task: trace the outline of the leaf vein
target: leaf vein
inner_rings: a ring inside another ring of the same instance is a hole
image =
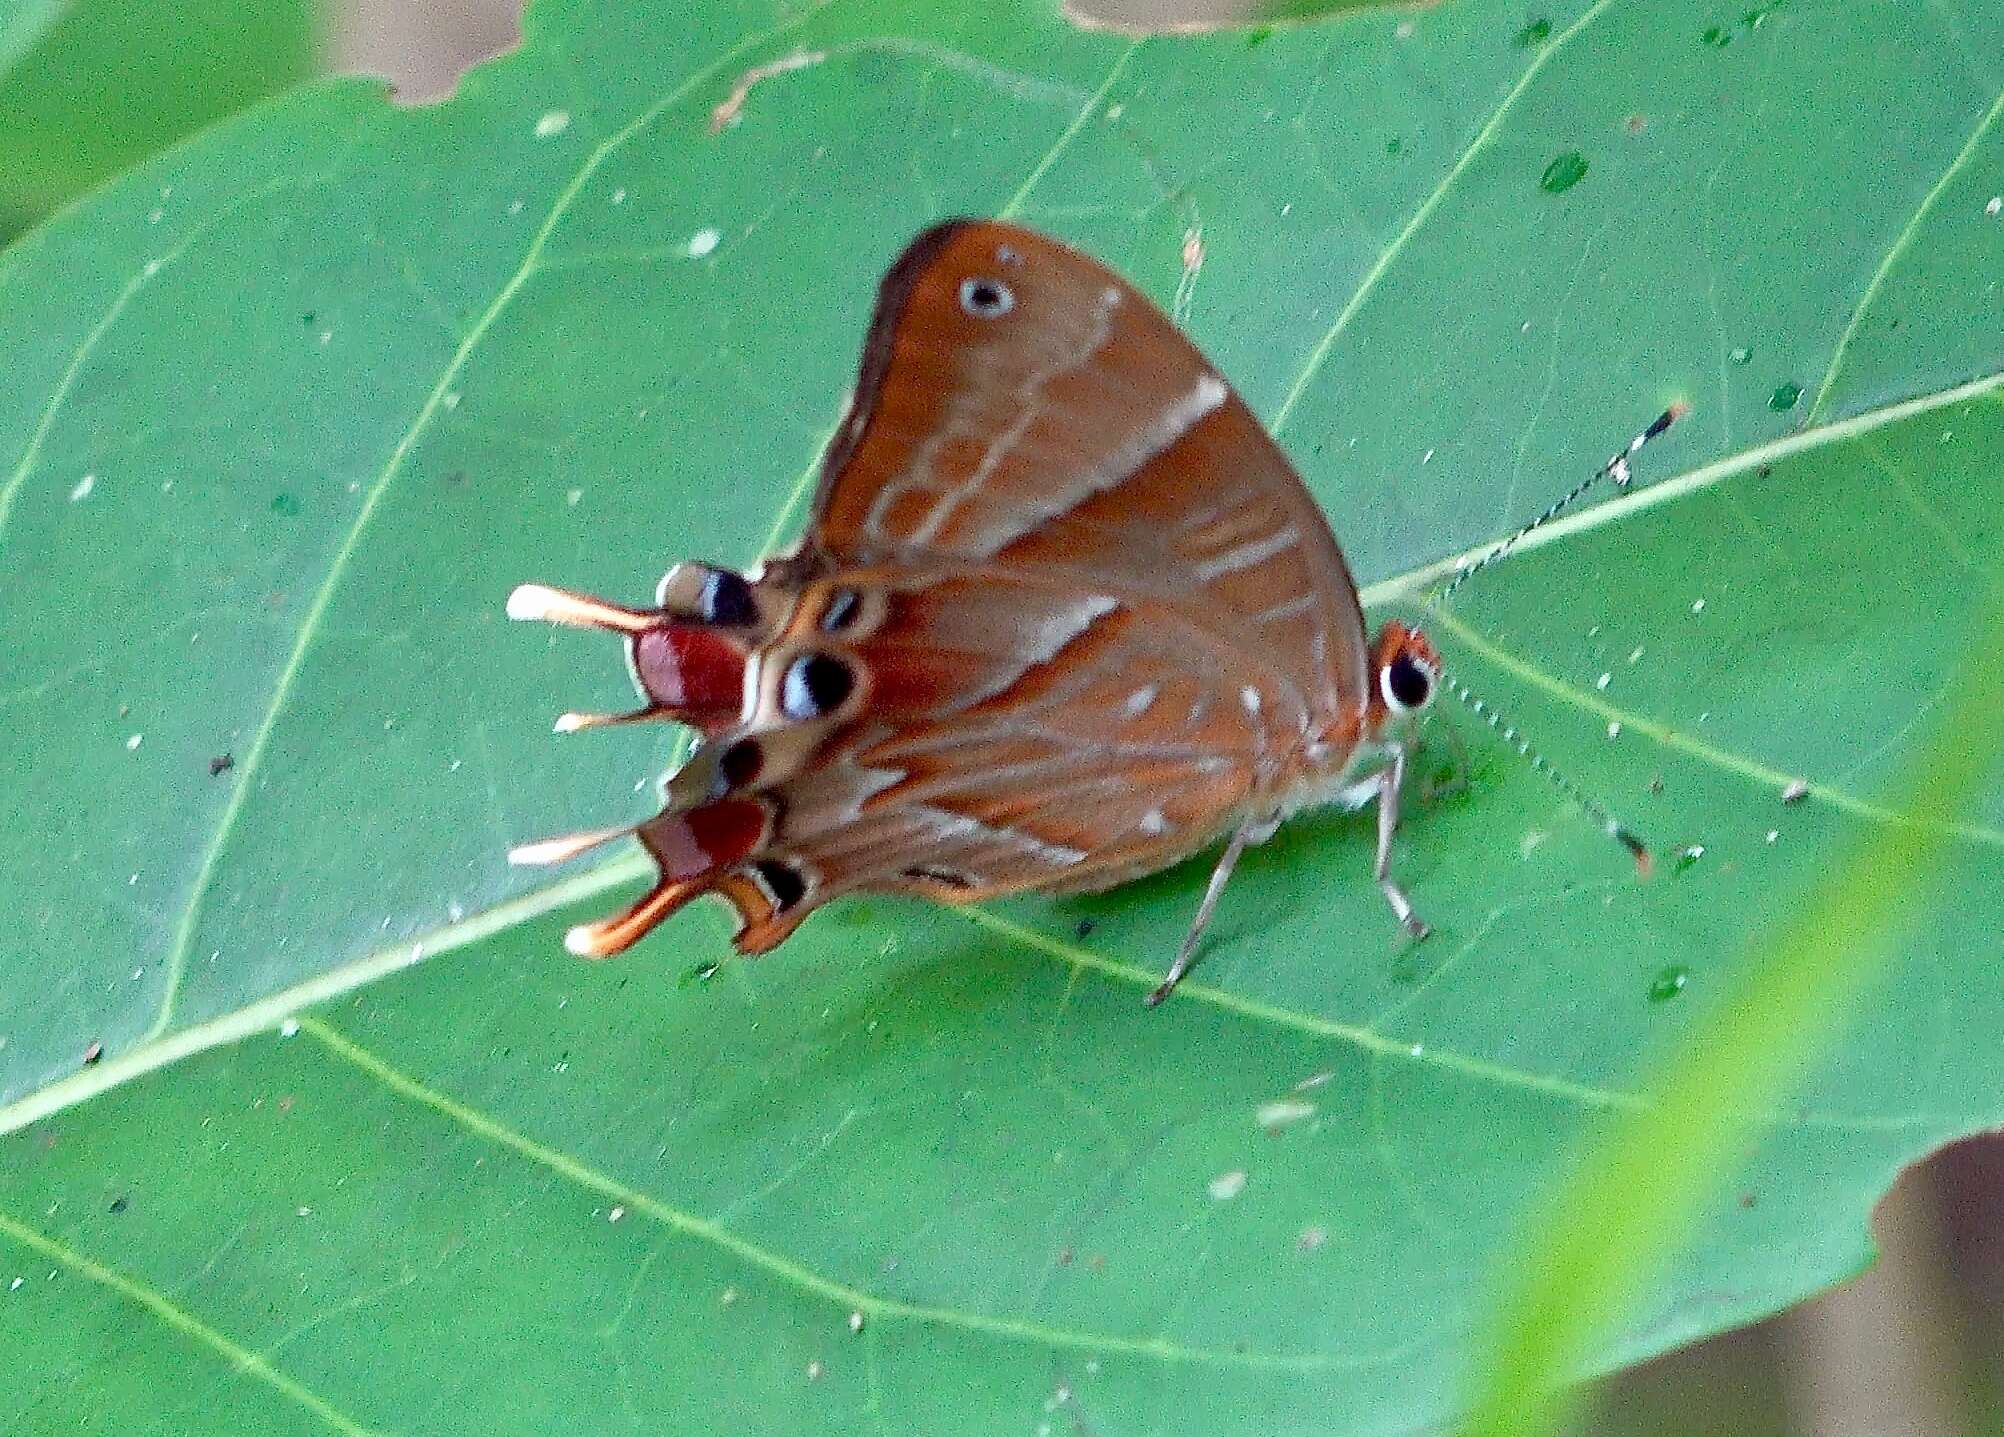
[[[154,1288],[125,1273],[116,1270],[0,1211],[0,1234],[141,1307],[180,1334],[224,1361],[233,1369],[255,1378],[310,1412],[342,1437],[380,1437],[376,1430],[364,1426],[254,1352],[207,1323]]]
[[[1510,111],[1551,59],[1612,4],[1614,0],[1598,0],[1538,51],[1457,160],[1368,269],[1362,280],[1310,353],[1270,423],[1270,429],[1276,438],[1285,427],[1294,409],[1327,360],[1341,334],[1416,233],[1433,215],[1457,180],[1491,144]]]
[[[1804,419],[1809,422],[1821,418],[1834,385],[1864,318],[1895,265],[1904,255],[1922,224],[1927,219],[1956,175],[1964,168],[2004,109],[2004,91],[2000,91],[1981,117],[1972,132],[1885,253],[1841,333],[1830,362]]]
[[[1053,1326],[1028,1320],[883,1297],[828,1276],[722,1226],[630,1185],[573,1155],[547,1145],[408,1074],[319,1019],[301,1019],[300,1030],[392,1092],[588,1191],[607,1197],[675,1231],[735,1257],[753,1269],[811,1296],[878,1322],[902,1320],[981,1333],[1003,1339],[1101,1355],[1118,1354],[1163,1361],[1257,1370],[1302,1371],[1358,1370],[1390,1364],[1404,1354],[1400,1347],[1353,1358],[1322,1353],[1260,1353],[1196,1347],[1154,1337],[1145,1338]]]
[[[274,685],[273,692],[239,767],[239,777],[199,863],[168,954],[160,1006],[141,1042],[158,1039],[172,1024],[204,900],[223,851],[247,801],[278,722],[340,582],[378,506],[436,416],[446,408],[446,396],[486,336],[536,270],[541,254],[589,181],[609,158],[666,112],[750,51],[764,47],[805,22],[834,0],[823,0],[786,22],[737,45],[669,90],[621,129],[596,145],[559,193],[516,268],[457,347],[417,413],[367,489],[302,618],[298,634]]]

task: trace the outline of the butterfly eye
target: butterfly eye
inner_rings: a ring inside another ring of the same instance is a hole
[[[783,714],[789,719],[806,720],[817,718],[840,707],[854,689],[854,676],[846,663],[825,654],[809,653],[795,658],[786,668],[781,682],[780,704]]]
[[[970,277],[962,281],[959,293],[962,308],[972,316],[985,319],[999,318],[1013,308],[1015,301],[1012,291],[1000,281],[986,277]]]
[[[1431,666],[1403,653],[1394,656],[1380,671],[1381,692],[1388,707],[1396,713],[1409,713],[1424,707],[1431,700],[1437,675]]]

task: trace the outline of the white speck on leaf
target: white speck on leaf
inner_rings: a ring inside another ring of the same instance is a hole
[[[1810,786],[1805,780],[1795,779],[1790,781],[1781,793],[1781,802],[1786,803],[1795,803],[1807,796],[1810,791]]]
[[[1413,1058],[1420,1058],[1424,1056],[1424,1043],[1413,1043],[1408,1051]]]
[[[1777,829],[1769,829],[1765,835],[1765,842],[1772,845],[1778,841],[1779,833]]]
[[[535,134],[537,138],[549,138],[563,133],[570,125],[571,117],[568,111],[559,109],[547,112],[540,117],[535,126]]]
[[[608,1223],[618,1223],[626,1214],[626,1208],[622,1205],[616,1205],[608,1212]]]
[[[95,486],[97,476],[93,473],[87,473],[75,484],[70,492],[69,498],[72,503],[80,502],[91,494]]]
[[[1298,1099],[1279,1099],[1261,1105],[1256,1111],[1256,1118],[1260,1126],[1269,1130],[1279,1128],[1312,1116],[1316,1111],[1315,1105]]]
[[[1228,1201],[1239,1195],[1243,1190],[1247,1181],[1247,1173],[1242,1170],[1232,1170],[1219,1175],[1211,1180],[1208,1185],[1208,1193],[1216,1201]]]
[[[1994,196],[1986,203],[1984,211],[1986,215],[1994,217],[2004,212],[2004,196]]]
[[[289,1017],[281,1022],[279,1030],[281,1038],[289,1038],[296,1036],[300,1030],[300,1025],[297,1019]]]
[[[566,492],[566,503],[573,508],[581,502],[584,491],[580,488],[572,488]]]
[[[626,189],[622,187],[615,190],[611,198],[611,203],[615,205],[620,205],[624,203],[628,193]]]
[[[1611,672],[1603,672],[1596,680],[1596,689],[1604,691],[1608,688],[1611,682]]]
[[[1692,614],[1698,614],[1703,612],[1706,606],[1706,600],[1702,597],[1693,601],[1691,608]]]
[[[862,1331],[865,1323],[865,1314],[860,1310],[851,1310],[848,1319],[849,1330],[853,1333]]]
[[[143,741],[143,734],[135,732],[126,738],[125,747],[130,751],[138,750]]]
[[[1610,721],[1607,726],[1607,737],[1611,740],[1619,737],[1623,727],[1619,721]]]
[[[707,227],[693,234],[687,243],[687,255],[694,260],[706,257],[717,249],[721,239],[720,231],[713,227]]]

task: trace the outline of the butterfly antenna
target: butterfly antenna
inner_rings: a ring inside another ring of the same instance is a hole
[[[1639,873],[1646,877],[1653,870],[1653,861],[1648,849],[1637,836],[1534,748],[1523,734],[1495,709],[1452,674],[1443,672],[1439,679],[1462,704],[1479,717],[1531,766],[1588,815],[1605,833],[1623,846],[1634,859]]]
[[[1557,499],[1542,512],[1490,549],[1478,559],[1461,567],[1439,595],[1436,602],[1446,603],[1461,586],[1477,573],[1509,555],[1523,540],[1570,508],[1600,482],[1610,479],[1618,488],[1626,489],[1633,479],[1630,462],[1648,443],[1661,435],[1688,411],[1688,405],[1680,402],[1669,407],[1593,473]]]
[[[1689,410],[1681,401],[1666,409],[1594,472],[1550,504],[1546,509],[1472,562],[1461,567],[1431,603],[1445,605],[1468,579],[1512,553],[1525,539],[1566,511],[1604,479],[1625,490],[1634,479],[1630,461],[1650,442],[1663,434]],[[1654,865],[1648,849],[1635,834],[1538,752],[1514,725],[1452,674],[1443,672],[1440,679],[1461,703],[1478,716],[1518,754],[1632,855],[1639,871],[1646,876]]]

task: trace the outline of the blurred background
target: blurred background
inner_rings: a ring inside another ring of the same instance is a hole
[[[1787,1313],[1668,1356],[1607,1382],[1575,1430],[1596,1437],[1986,1437],[2004,1432],[2004,1134],[1959,1142],[1907,1174],[1878,1208],[1873,1225],[1882,1259],[1861,1278]],[[146,0],[0,0],[0,239],[12,239],[61,205],[164,145],[316,74],[361,71],[386,77],[400,103],[423,104],[449,94],[463,69],[518,43],[519,0]],[[1086,0],[1097,22],[1147,28],[1227,21],[1243,0]],[[1322,0],[1320,10],[1346,8],[1346,0]]]

